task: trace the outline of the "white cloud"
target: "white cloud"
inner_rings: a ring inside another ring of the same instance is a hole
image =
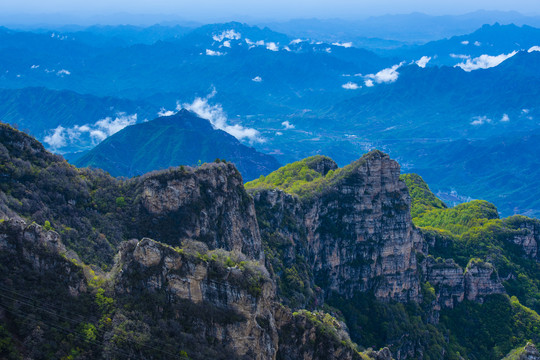
[[[265,44],[264,40],[259,40],[255,42],[251,41],[251,40],[246,38],[245,41],[249,46],[250,44],[250,49],[257,46],[264,46]]]
[[[94,126],[97,126],[98,131],[103,131],[107,136],[107,137],[112,135],[126,127],[135,124],[137,121],[137,114],[129,115],[123,114],[119,114],[114,120],[110,117],[105,118],[97,121]]]
[[[231,48],[231,44],[230,41],[226,40],[228,41],[224,41],[222,46],[229,48]]]
[[[291,52],[291,49],[287,46],[286,45],[283,49],[289,52]]]
[[[329,47],[324,50],[328,53],[331,53],[331,48]]]
[[[346,48],[349,48],[353,46],[353,43],[351,42],[342,43],[340,42],[336,42],[332,43],[332,45]]]
[[[256,142],[263,142],[266,140],[260,136],[260,132],[255,129],[244,127],[238,124],[232,125],[228,124],[228,119],[221,105],[220,104],[210,105],[207,101],[216,95],[215,89],[211,94],[204,98],[197,97],[191,104],[185,103],[181,106],[184,108],[195,113],[200,117],[209,121],[214,128],[222,130],[230,134],[240,140],[245,139],[249,140],[251,143]]]
[[[431,57],[426,56],[422,56],[419,60],[415,62],[420,68],[425,68],[427,64],[431,59]]]
[[[221,56],[226,54],[218,51],[214,51],[209,49],[206,49],[206,55],[209,56]]]
[[[474,45],[478,47],[482,45],[481,44],[479,41],[475,41],[474,44]]]
[[[296,40],[292,40],[289,44],[291,45],[295,45],[300,43],[306,40],[298,39],[294,39]]]
[[[503,54],[496,56],[482,55],[479,57],[471,59],[470,58],[465,61],[454,66],[455,67],[459,67],[468,72],[479,69],[485,69],[495,67],[504,61],[518,53],[514,51],[508,54]]]
[[[73,146],[86,148],[93,147],[108,137],[128,126],[137,123],[137,114],[127,115],[124,113],[120,113],[113,119],[110,117],[98,120],[94,124],[76,125],[70,128],[66,128],[59,126],[51,131],[53,132],[44,137],[44,142],[49,145],[52,150],[56,151],[67,146]]]
[[[280,136],[284,134],[283,133],[278,131],[277,133],[276,131],[276,135]]]
[[[540,46],[535,46],[531,47],[528,51],[528,53],[530,53],[536,51],[540,51]]]
[[[504,113],[500,121],[503,122],[509,122],[510,120],[509,115],[505,113],[505,115]]]
[[[221,42],[226,39],[231,40],[238,40],[241,38],[241,34],[231,29],[232,30],[227,30],[222,32],[221,34],[215,35],[212,37],[214,41]]]
[[[262,82],[262,78],[259,76],[257,76],[253,78],[252,81],[257,82]]]
[[[360,88],[361,87],[357,84],[352,82],[347,82],[347,83],[342,85],[342,88],[348,90],[355,90]]]
[[[33,65],[32,64],[31,69],[36,69],[40,67],[40,65]]]
[[[161,108],[159,112],[157,114],[159,117],[170,116],[174,115],[177,112],[170,110],[166,110],[165,108]]]
[[[461,44],[464,45],[468,45],[469,43],[469,41],[465,40],[466,41],[462,41]]]
[[[529,114],[530,110],[528,109],[522,109],[522,114]]]
[[[369,79],[367,79],[366,81],[365,79],[365,83],[364,81],[366,87],[373,87],[374,85],[373,80]]]
[[[279,49],[275,42],[268,42],[266,48],[269,50],[274,51],[278,51]]]
[[[470,124],[474,126],[477,126],[492,122],[492,120],[486,116],[476,116],[478,117],[474,117],[472,122]]]
[[[66,135],[65,130],[66,130],[63,126],[58,126],[57,128],[53,130],[52,134],[45,136],[44,141],[46,143],[54,150],[58,149],[67,145]]]
[[[285,130],[293,129],[296,127],[288,121],[283,121],[281,125],[283,126]]]
[[[455,58],[466,60],[471,58],[470,57],[469,55],[458,54],[455,54],[451,53],[450,56],[450,57]]]
[[[62,70],[57,71],[56,75],[59,76],[63,77],[65,75],[71,75],[71,72],[65,69],[60,69]]]
[[[384,69],[375,74],[369,74],[365,76],[366,80],[371,80],[371,87],[375,83],[379,84],[382,83],[390,83],[395,81],[398,79],[399,73],[396,71],[404,64],[402,63],[394,65],[390,68]],[[366,86],[370,86],[366,81]]]

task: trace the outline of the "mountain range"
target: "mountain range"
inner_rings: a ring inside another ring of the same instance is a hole
[[[413,169],[429,179],[434,191],[444,193],[456,192],[463,198],[485,198],[496,203],[503,215],[518,213],[533,215],[539,212],[525,193],[536,194],[533,186],[518,191],[524,195],[502,198],[495,195],[513,193],[514,183],[489,182],[486,173],[472,172],[466,177],[440,173],[435,178],[429,170],[432,163],[421,150],[423,144],[435,154],[443,154],[449,142],[457,155],[466,153],[460,147],[472,141],[488,148],[501,148],[500,156],[511,159],[512,155],[500,144],[519,137],[537,129],[539,52],[535,51],[538,29],[528,26],[489,24],[472,33],[438,41],[374,52],[357,48],[344,38],[327,43],[307,38],[296,38],[264,28],[237,23],[207,25],[191,30],[185,27],[137,29],[122,27],[93,28],[64,31],[25,32],[2,29],[4,56],[0,61],[7,70],[2,75],[3,121],[18,124],[46,143],[48,147],[73,159],[77,158],[66,153],[87,150],[122,128],[182,108],[193,111],[212,122],[216,115],[230,126],[238,126],[257,134],[257,138],[239,137],[240,141],[276,158],[281,163],[288,163],[311,155],[328,154],[343,166],[368,150],[380,147],[400,161],[405,169]],[[459,168],[465,159],[457,157],[444,159],[447,168]],[[533,172],[520,171],[520,182],[534,183]],[[519,157],[520,168],[533,168],[530,157]],[[110,38],[93,41],[83,34],[98,34]],[[109,45],[116,36],[123,37],[114,48]],[[58,90],[37,90],[34,85]],[[85,103],[94,108],[86,111]]]
[[[48,151],[35,139],[9,126],[0,123],[0,153],[2,168],[0,187],[0,356],[7,359],[52,357],[190,359],[237,359],[396,360],[433,358],[470,359],[538,358],[540,293],[540,221],[522,216],[500,218],[495,206],[485,201],[474,201],[449,208],[433,194],[422,178],[414,174],[400,175],[400,165],[377,149],[341,168],[327,156],[315,156],[288,165],[245,185],[234,164],[221,162],[173,168],[129,179],[117,179],[100,170],[74,167]]]

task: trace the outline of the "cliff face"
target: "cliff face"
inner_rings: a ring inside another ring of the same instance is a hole
[[[120,298],[124,294],[134,295],[143,293],[162,294],[167,300],[167,306],[180,317],[200,316],[197,335],[202,339],[214,339],[205,346],[225,349],[226,353],[233,354],[235,358],[263,359],[273,359],[277,351],[278,334],[273,314],[274,297],[275,291],[273,283],[263,267],[253,263],[241,264],[225,263],[232,255],[223,251],[204,254],[203,258],[194,249],[204,249],[203,244],[191,244],[193,249],[186,248],[179,251],[149,239],[144,239],[138,242],[132,241],[123,246],[120,253],[120,266],[115,282],[115,291]],[[202,311],[210,316],[199,314],[187,314],[184,306],[186,302],[193,303],[192,308],[200,307]],[[186,333],[188,324],[178,323]]]
[[[430,305],[396,303],[411,301],[421,303],[420,288],[434,294],[434,310],[454,306],[465,299],[482,302],[488,295],[505,292],[492,265],[472,260],[464,271],[452,261],[437,261],[428,255],[430,247],[410,221],[410,200],[405,184],[399,180],[399,165],[376,150],[341,170],[329,158],[317,157],[304,162],[307,168],[299,168],[298,181],[287,189],[261,188],[250,190],[253,198],[245,191],[241,176],[233,165],[220,162],[159,172],[128,180],[113,179],[99,171],[76,169],[46,151],[27,136],[0,125],[0,158],[7,169],[0,179],[0,288],[10,290],[12,297],[0,312],[0,336],[5,323],[25,358],[40,358],[31,352],[61,359],[77,349],[87,358],[167,358],[171,353],[195,359],[328,359],[391,358],[389,349],[361,354],[351,342],[346,325],[334,317],[346,320],[356,341],[379,348],[388,345],[401,360],[427,351],[432,341],[423,335],[435,328],[417,329],[421,313],[405,313],[431,309]],[[534,226],[515,229],[515,244],[533,257],[537,231]],[[87,338],[73,340],[57,329],[61,318],[69,323],[64,330]],[[365,329],[372,329],[381,342],[365,337],[357,336]],[[75,250],[84,261],[111,257],[109,262],[82,262],[75,254]],[[336,317],[320,311],[293,311],[289,309],[324,309]],[[21,216],[47,225],[25,223]],[[323,303],[330,298],[338,310]],[[378,315],[362,314],[366,307]],[[50,313],[49,304],[60,310]],[[441,335],[438,343],[449,343]],[[399,320],[405,327],[393,326]]]
[[[367,155],[351,168],[349,173],[338,181],[312,202],[307,204],[305,221],[308,232],[308,242],[312,252],[312,260],[316,282],[326,290],[350,297],[357,291],[373,290],[376,296],[381,299],[410,300],[418,300],[419,288],[416,267],[415,247],[421,240],[419,233],[413,228],[410,216],[410,200],[404,183],[399,180],[399,165],[384,154],[376,152]]]
[[[329,315],[307,312],[292,313],[283,308],[279,308],[276,313],[276,317],[279,328],[280,336],[279,351],[277,359],[282,360],[310,359],[317,360],[329,359],[350,360],[362,359],[362,356],[353,349],[351,342],[345,327]]]
[[[415,252],[422,242],[420,234],[413,227],[410,216],[410,200],[404,183],[399,180],[399,165],[380,152],[373,152],[345,168],[326,184],[305,198],[294,197],[279,190],[255,189],[253,193],[262,234],[267,238],[271,235],[283,239],[284,262],[299,256],[307,259],[316,284],[328,293],[334,292],[345,297],[351,297],[356,292],[373,291],[378,298],[388,300],[419,300],[419,284]]]
[[[143,178],[140,192],[141,204],[138,216],[139,237],[147,236],[165,243],[179,245],[185,240],[195,240],[203,242],[213,249],[221,248],[242,253],[253,259],[262,260],[264,257],[253,202],[244,189],[241,175],[232,164],[212,163],[196,168],[176,169],[169,172],[163,172]]]
[[[436,296],[435,309],[439,311],[441,307],[453,308],[457,303],[461,302],[465,299],[481,303],[483,302],[485,297],[494,294],[504,294],[505,290],[494,268],[491,264],[480,261],[476,261],[472,260],[464,270],[452,260],[437,261],[429,256],[424,264],[424,271],[426,280],[434,287]]]
[[[0,222],[0,256],[5,267],[4,271],[16,278],[15,274],[26,271],[33,272],[40,276],[48,276],[56,273],[70,295],[75,296],[82,292],[86,291],[86,281],[81,269],[65,258],[66,249],[60,239],[59,234],[54,231],[49,231],[34,223],[29,225],[20,218],[8,218]]]
[[[534,344],[529,342],[524,347],[516,349],[511,352],[505,357],[501,360],[540,360],[540,352]]]
[[[539,251],[540,241],[540,224],[536,221],[522,221],[518,226],[519,234],[513,235],[512,242],[522,248],[526,256],[537,261],[540,261],[540,255]]]

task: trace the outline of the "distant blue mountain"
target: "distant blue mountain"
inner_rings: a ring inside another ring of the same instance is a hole
[[[250,147],[241,144],[236,138],[221,130],[214,129],[209,122],[186,110],[182,110],[174,115],[161,117],[147,122],[127,127],[108,138],[93,149],[76,160],[75,164],[80,167],[89,166],[100,168],[115,176],[125,176],[130,177],[143,174],[155,170],[159,170],[182,165],[196,166],[198,163],[211,162],[217,159],[224,159],[235,164],[245,181],[249,181],[276,170],[280,165],[272,156],[261,153]]]
[[[540,30],[528,26],[498,25],[485,26],[472,33],[418,46],[401,47],[388,58],[354,46],[345,39],[325,42],[289,36],[264,28],[234,22],[203,26],[190,31],[183,28],[166,30],[159,27],[147,30],[119,28],[86,31],[99,37],[83,39],[61,33],[29,33],[1,29],[2,48],[0,83],[3,88],[0,113],[7,122],[16,122],[43,139],[48,136],[49,144],[61,144],[83,132],[88,147],[125,126],[153,118],[162,109],[178,109],[176,102],[189,105],[196,98],[203,111],[218,110],[235,124],[256,129],[266,141],[252,145],[260,152],[270,154],[284,164],[315,154],[329,155],[344,166],[369,149],[381,148],[400,160],[405,169],[414,169],[428,179],[433,188],[446,191],[451,184],[445,181],[445,169],[458,168],[465,159],[458,154],[469,151],[471,142],[483,152],[539,128],[540,104],[540,51],[527,51],[537,45]],[[464,195],[492,200],[504,214],[512,213],[515,208],[536,214],[536,206],[528,197],[519,195],[505,198],[491,198],[494,193],[508,194],[510,185],[491,181],[486,172],[470,171],[467,182],[452,173],[446,175]],[[117,111],[126,113],[116,124],[106,123],[107,132],[95,122],[103,117],[115,118]],[[526,184],[535,184],[534,171],[524,171],[518,178]],[[517,164],[526,169],[532,166],[532,157],[524,157]],[[443,159],[447,167],[433,165],[430,155]],[[53,92],[24,89],[39,86],[58,90]],[[435,18],[416,15],[418,24]],[[540,195],[536,188],[527,187],[522,192]],[[115,48],[109,40],[124,36]],[[88,128],[70,133],[75,127],[89,124]],[[513,156],[509,151],[500,151],[498,157]],[[65,128],[52,138],[60,124]],[[92,158],[104,160],[95,151]],[[152,163],[152,159],[144,155],[145,163]],[[454,65],[463,62],[465,70]],[[165,161],[159,168],[173,164]],[[136,112],[137,120],[128,117]],[[102,151],[110,157],[113,151]],[[491,175],[500,173],[494,167]]]
[[[408,61],[416,60],[423,56],[427,56],[431,58],[429,65],[445,65],[452,66],[464,62],[467,58],[472,59],[485,55],[496,56],[503,54],[508,54],[514,51],[528,50],[535,46],[540,46],[540,29],[525,25],[520,27],[513,24],[503,25],[496,23],[493,25],[485,25],[476,31],[470,34],[452,37],[448,39],[433,41],[421,46],[400,48],[389,53]]]

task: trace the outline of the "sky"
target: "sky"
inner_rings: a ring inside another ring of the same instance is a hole
[[[164,14],[188,20],[202,21],[216,19],[247,17],[251,18],[285,20],[295,18],[338,18],[363,17],[390,14],[402,14],[414,12],[420,12],[432,15],[456,15],[481,10],[518,11],[525,15],[540,15],[540,1],[536,0],[442,0],[279,0],[135,0],[0,0],[0,14],[52,14],[57,13],[81,15],[81,16],[106,15],[120,12],[136,14]]]

